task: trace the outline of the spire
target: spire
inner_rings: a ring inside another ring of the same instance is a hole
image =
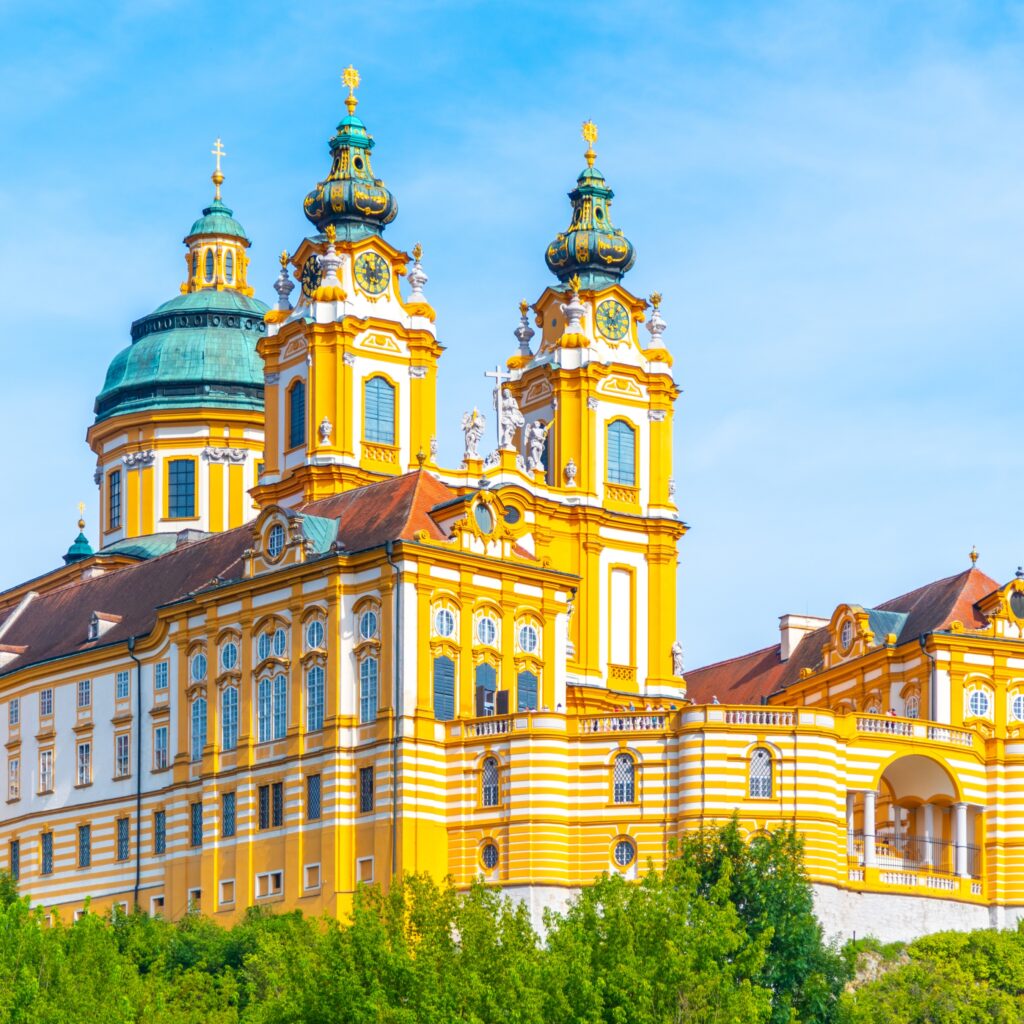
[[[220,163],[221,157],[226,155],[222,145],[222,140],[218,137],[215,141],[214,148],[210,153],[216,157],[216,166],[211,178],[215,186],[215,201],[221,201],[220,187],[224,180],[224,176],[221,170]]]
[[[632,243],[611,223],[610,207],[614,194],[595,165],[596,155],[594,144],[599,136],[595,123],[589,120],[582,125],[582,136],[587,145],[584,155],[587,165],[577,178],[577,186],[569,195],[573,210],[572,220],[565,232],[559,233],[547,249],[546,260],[548,267],[562,283],[567,283],[572,276],[579,274],[582,288],[600,288],[619,281],[635,262],[635,253]]]
[[[84,513],[85,507],[84,503],[79,503],[78,535],[63,557],[65,564],[71,564],[92,556],[94,552],[84,533],[85,525]]]
[[[322,233],[329,223],[334,225],[340,240],[355,241],[380,232],[397,216],[397,202],[381,180],[374,177],[369,156],[374,144],[363,122],[354,114],[358,101],[353,93],[361,80],[358,71],[350,65],[342,74],[342,81],[349,91],[345,104],[348,112],[337,127],[337,133],[329,142],[333,162],[329,174],[305,197],[304,214]]]

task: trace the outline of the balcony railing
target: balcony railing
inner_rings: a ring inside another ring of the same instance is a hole
[[[725,724],[793,727],[795,715],[792,710],[775,710],[760,708],[730,708],[725,710]]]
[[[661,712],[647,712],[645,713],[618,713],[607,715],[582,717],[579,721],[579,733],[606,733],[640,731],[665,731],[669,724],[669,715]]]
[[[925,739],[937,742],[969,747],[973,746],[975,734],[971,731],[914,719],[901,718],[885,715],[869,715],[859,714],[854,716],[856,731],[861,733],[910,738]]]
[[[881,833],[875,836],[875,866],[888,873],[926,873],[930,875],[949,876],[956,874],[956,857],[958,848],[965,852],[965,873],[974,878],[980,877],[980,849],[974,845],[954,843],[944,840],[910,834],[898,836]],[[858,866],[864,866],[864,833],[858,830],[850,838],[850,857]],[[945,888],[941,884],[932,888]]]

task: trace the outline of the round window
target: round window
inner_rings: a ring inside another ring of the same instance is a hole
[[[635,848],[633,844],[630,840],[623,839],[617,842],[614,849],[614,862],[623,868],[631,864],[635,858]]]
[[[278,628],[273,635],[273,650],[275,655],[279,657],[283,657],[287,650],[287,637],[284,628]]]
[[[474,506],[474,515],[477,525],[482,533],[488,534],[493,530],[494,522],[494,517],[489,507],[483,503],[479,503]]]
[[[238,648],[236,643],[232,642],[228,642],[222,647],[221,654],[221,664],[224,670],[229,670],[235,668],[238,662]]]
[[[325,629],[323,624],[319,619],[314,619],[307,624],[306,631],[306,639],[307,647],[311,649],[318,649],[323,647],[325,638]]]
[[[519,631],[519,645],[521,650],[525,653],[533,653],[537,650],[538,642],[538,633],[535,627],[531,625],[523,625]]]
[[[453,614],[449,609],[443,608],[438,610],[435,616],[435,629],[438,634],[443,637],[450,637],[454,634],[455,628],[455,619]]]
[[[521,512],[516,506],[510,506],[505,509],[504,517],[505,522],[511,525],[518,523],[521,517]]]
[[[276,523],[271,528],[267,536],[267,552],[270,558],[277,558],[281,553],[284,547],[285,538],[284,527],[280,524]]]
[[[844,650],[848,650],[852,644],[854,637],[854,627],[852,621],[848,620],[843,623],[841,628],[840,641],[841,646]]]
[[[1013,718],[1019,721],[1024,721],[1024,694],[1018,694],[1013,697],[1011,706]]]
[[[198,682],[204,680],[207,674],[207,660],[206,655],[200,652],[194,655],[191,662],[191,677],[193,681]]]
[[[487,870],[492,870],[497,867],[499,859],[499,852],[495,843],[488,842],[483,845],[481,852],[481,862]]]
[[[486,645],[493,645],[496,639],[497,633],[497,628],[494,619],[488,616],[484,616],[479,621],[477,627],[477,635],[480,643]]]
[[[1010,596],[1010,608],[1013,615],[1019,619],[1024,619],[1024,591],[1014,591]]]
[[[978,717],[986,717],[989,711],[990,703],[988,694],[982,690],[975,690],[970,694],[969,701],[969,708],[971,715]]]
[[[261,633],[257,641],[257,652],[259,660],[264,660],[270,656],[272,648],[270,635],[266,633]]]
[[[359,621],[359,635],[362,640],[369,640],[376,637],[378,632],[378,616],[373,610],[363,611]]]

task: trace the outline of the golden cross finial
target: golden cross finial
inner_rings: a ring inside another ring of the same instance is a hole
[[[971,562],[973,568],[976,564],[979,556],[976,546],[972,545],[971,551],[969,555]]]
[[[420,261],[422,256],[423,251],[422,246],[418,241],[413,247],[412,252],[413,257],[415,261]]]
[[[659,309],[662,301],[662,297],[659,292],[655,292],[651,294],[650,299],[651,304],[655,310]]]
[[[85,510],[85,502],[79,502],[78,506],[79,514],[79,518],[78,525],[80,530],[84,530],[85,526],[84,512]]]
[[[290,257],[287,250],[282,250],[279,256],[279,261],[282,268],[287,267]]]
[[[588,148],[585,154],[585,158],[589,167],[594,165],[596,154],[593,148],[593,143],[598,139],[598,130],[596,125],[593,121],[589,119],[582,124],[582,137],[588,144]]]
[[[525,318],[527,314],[529,307],[529,302],[525,298],[520,301],[519,306],[521,316]]]
[[[350,64],[343,72],[341,76],[341,80],[344,86],[348,88],[349,94],[345,101],[346,106],[350,115],[353,114],[358,102],[354,95],[354,90],[360,85],[360,76],[358,71]]]
[[[215,185],[215,200],[221,200],[220,187],[224,179],[220,163],[221,157],[227,155],[222,146],[222,141],[218,136],[210,153],[216,157],[216,165],[215,170],[211,178]]]

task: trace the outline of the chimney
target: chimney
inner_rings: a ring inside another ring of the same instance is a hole
[[[829,619],[806,615],[787,614],[780,617],[780,656],[782,661],[787,661],[795,651],[801,640],[808,634],[829,624]]]

